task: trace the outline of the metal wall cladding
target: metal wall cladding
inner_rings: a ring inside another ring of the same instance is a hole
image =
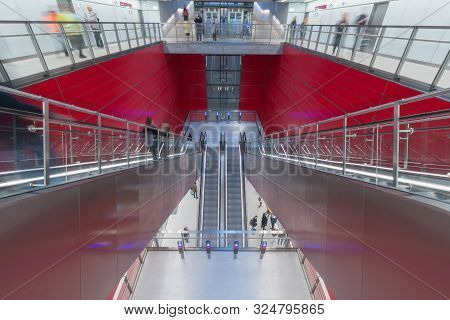
[[[247,177],[266,202],[278,216],[297,246],[303,251],[314,266],[323,277],[326,284],[338,299],[448,299],[450,295],[450,219],[448,207],[402,192],[369,184],[340,176],[303,168],[299,166],[247,153],[246,158]]]
[[[119,280],[160,227],[169,214],[173,211],[195,180],[199,153],[151,164],[147,167],[135,168],[104,175],[5,199],[0,202],[0,297],[4,299],[105,299]]]

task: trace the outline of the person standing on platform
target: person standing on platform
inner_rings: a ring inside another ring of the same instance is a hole
[[[97,15],[93,10],[91,6],[87,6],[87,13],[85,13],[85,18],[83,19],[87,22],[91,22],[90,27],[94,34],[95,40],[96,40],[96,44],[98,48],[103,48],[103,41],[101,35],[101,27],[99,23],[99,19]]]
[[[268,222],[268,216],[266,212],[264,213],[263,213],[261,222],[261,226],[262,230],[265,230]]]
[[[257,223],[257,215],[255,215],[250,221],[250,226],[252,227],[252,231],[256,231]]]
[[[337,23],[336,28],[336,32],[333,45],[333,54],[335,54],[336,49],[339,47],[342,39],[342,36],[346,26],[348,23],[347,13],[344,13],[340,21]]]
[[[203,29],[203,20],[201,15],[199,14],[194,20],[196,28],[196,37],[197,41],[202,41]]]
[[[271,230],[274,231],[275,231],[275,225],[276,225],[278,220],[276,216],[273,213],[270,217],[271,225],[272,225]]]
[[[258,197],[259,204],[258,208],[261,208],[263,204],[261,197]]]
[[[296,17],[297,18],[296,16],[295,16],[289,26],[290,31],[290,35],[289,42],[293,42],[295,39],[295,33],[297,25]]]

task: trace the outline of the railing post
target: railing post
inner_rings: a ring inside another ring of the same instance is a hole
[[[73,140],[72,127],[73,126],[69,125],[69,149],[70,163],[73,163]]]
[[[158,31],[159,37],[159,41],[162,41],[161,30],[160,26],[161,26],[158,22],[157,26],[158,24]]]
[[[393,107],[393,111],[394,115],[393,116],[393,186],[397,188],[398,187],[399,165],[399,146],[400,134],[399,127],[400,109],[400,105],[399,103],[395,103]]]
[[[105,31],[104,30],[103,23],[99,23],[100,27],[101,33],[103,37],[103,43],[107,53],[107,55],[110,55],[110,51],[108,42]]]
[[[430,90],[432,90],[436,87],[450,62],[450,50],[448,50],[447,54],[437,73],[430,86]]]
[[[307,48],[308,50],[310,46],[310,42],[312,37],[314,26],[311,26],[310,29],[309,33],[310,32],[308,40]]]
[[[270,30],[269,41],[269,45],[271,42],[272,36],[272,32],[273,26],[271,22],[270,26],[271,26]]]
[[[145,128],[144,133],[145,134],[144,141],[145,157],[145,164],[147,164],[148,154],[148,135],[147,130],[148,130],[147,126],[143,127]]]
[[[50,185],[50,132],[50,128],[49,121],[50,123],[49,114],[49,100],[45,98],[42,102],[43,125],[43,129],[42,133],[43,137],[43,176],[44,178],[43,185],[46,186]]]
[[[129,127],[129,123],[127,120],[126,125],[126,130],[127,134],[126,139],[126,151],[127,167],[131,166],[130,165],[130,150],[129,152],[130,146],[130,134]]]
[[[1,59],[0,62],[0,80],[2,77],[4,81],[2,82],[7,83],[10,83],[10,79],[8,74],[2,63]],[[0,81],[1,84],[2,81]]]
[[[363,31],[363,27],[362,26],[358,26],[360,27],[357,27],[357,33],[354,45],[353,44],[352,52],[350,60],[351,61],[352,61],[353,63],[356,52],[356,50],[359,40],[361,31]]]
[[[376,57],[378,54],[379,49],[383,40],[386,29],[386,27],[382,27],[381,31],[380,32],[376,46],[374,50],[372,58],[369,66],[369,70],[373,70],[373,66],[375,62],[376,58]]]
[[[327,40],[325,49],[324,53],[327,54],[328,54],[328,49],[331,36],[332,32],[332,28],[333,27],[329,26]]]
[[[154,35],[155,42],[156,42],[157,36],[156,31],[156,27],[155,23],[153,23],[153,27]]]
[[[29,22],[25,22],[26,27],[31,39],[34,46],[39,59],[42,66],[44,70],[44,72],[48,74],[49,73],[49,69],[46,62],[35,35],[33,30]]]
[[[411,33],[411,35],[406,46],[402,56],[400,60],[394,75],[394,79],[397,79],[399,74],[400,74],[402,68],[408,55],[417,33],[418,29],[417,27],[413,27],[413,29]]]
[[[345,115],[343,119],[343,147],[342,156],[343,160],[342,165],[342,174],[345,175],[346,173],[347,152],[347,116]]]
[[[319,124],[317,121],[316,126],[315,143],[316,154],[315,159],[315,168],[317,169],[318,162],[319,156]]]
[[[317,39],[314,51],[317,51],[318,49],[318,45],[320,41],[321,33],[322,29],[322,25],[320,25],[319,28]]]
[[[136,23],[133,23],[134,27],[135,36],[136,36],[137,47],[140,47],[140,41],[139,43],[137,28]]]
[[[301,128],[298,128],[298,159],[300,163],[301,160]]]
[[[115,151],[114,142],[114,132],[115,131],[111,130],[111,157],[113,161],[115,158],[115,154],[114,156]]]
[[[150,44],[152,43],[152,39],[151,32],[150,23],[145,24],[147,25],[148,33]],[[156,43],[156,38],[155,41]]]
[[[132,48],[131,43],[131,41],[128,28],[128,23],[124,23],[126,33],[127,37],[128,45],[129,45],[129,49],[131,49]]]
[[[122,49],[120,37],[117,27],[117,24],[115,23],[113,23],[114,28],[117,40],[119,51],[120,53],[122,50]]]
[[[101,174],[102,172],[102,162],[101,164],[102,158],[102,122],[101,115],[99,112],[97,115],[98,124],[97,133],[97,154],[98,170],[98,174]]]

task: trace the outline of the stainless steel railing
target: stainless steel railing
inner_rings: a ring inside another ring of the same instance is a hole
[[[450,202],[450,142],[450,108],[430,113],[423,112],[412,116],[404,116],[410,113],[409,108],[414,108],[414,102],[427,101],[432,111],[434,103],[439,105],[444,102],[434,98],[448,94],[450,89],[446,89],[428,93],[313,123],[267,135],[261,140],[248,143],[247,148],[248,152],[290,162],[317,169],[352,177],[384,186],[396,188],[446,202]],[[375,123],[366,119],[381,119]]]
[[[287,39],[288,43],[313,51],[330,56],[334,56],[342,61],[366,70],[377,72],[384,76],[422,87],[427,90],[431,90],[435,88],[446,88],[450,86],[450,44],[449,31],[449,26],[369,26],[347,25],[340,31],[333,25],[307,25],[303,26],[289,27]]]
[[[0,86],[0,94],[11,100],[0,107],[0,197],[76,180],[93,175],[147,164],[152,161],[158,161],[201,151],[199,144],[181,136],[139,123],[119,118],[5,87]]]
[[[106,22],[98,23],[99,29],[93,29],[91,22],[12,21],[0,21],[0,46],[2,50],[0,54],[0,83],[9,83],[17,86],[27,82],[27,78],[40,76],[46,77],[70,70],[79,65],[84,66],[112,55],[138,48],[144,47],[153,43],[161,41],[161,35],[160,24],[154,23]]]
[[[191,22],[173,22],[169,24],[161,24],[163,40],[169,43],[180,43],[194,41],[226,41],[230,40],[235,41],[237,40],[250,43],[267,44],[280,44],[285,42],[287,33],[288,25],[276,24],[256,24],[234,23],[218,23],[206,22],[199,24]]]

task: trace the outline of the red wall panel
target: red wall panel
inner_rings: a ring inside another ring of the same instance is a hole
[[[257,109],[267,133],[283,128],[313,122],[331,117],[340,115],[419,94],[419,92],[404,86],[352,68],[289,46],[285,46],[283,54],[279,56],[256,56],[250,55],[244,56],[242,61],[241,96],[241,109]],[[450,107],[448,103],[438,99],[434,99],[412,104],[407,108],[403,108],[402,115],[410,115],[418,112],[439,110]],[[382,119],[392,113],[388,112],[382,112],[357,118],[357,122],[367,122]]]
[[[53,99],[137,122],[144,123],[147,116],[152,118],[158,127],[163,123],[169,123],[177,132],[191,109],[206,109],[206,82],[204,57],[200,55],[164,55],[162,44],[144,49],[82,69],[23,88],[23,90]],[[72,118],[82,121],[88,120],[89,116],[71,112]]]

